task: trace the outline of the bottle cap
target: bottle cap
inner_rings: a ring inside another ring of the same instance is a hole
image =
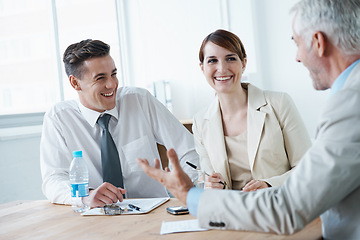
[[[73,151],[73,156],[74,158],[78,157],[82,157],[82,151]]]

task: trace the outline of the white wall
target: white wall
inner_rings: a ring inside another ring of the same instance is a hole
[[[41,178],[39,160],[39,150],[40,136],[39,129],[35,128],[33,132],[24,134],[27,130],[21,128],[22,136],[16,134],[16,130],[5,131],[0,129],[0,193],[1,191],[0,199],[0,203],[3,203],[18,200],[28,200],[45,199],[45,198],[41,191]]]
[[[209,102],[212,96],[212,91],[206,82],[198,66],[197,54],[202,40],[207,34],[219,28],[227,28],[240,36],[247,48],[249,61],[255,61],[256,64],[251,71],[256,72],[249,75],[249,81],[264,89],[287,92],[292,96],[303,118],[311,136],[314,137],[317,120],[329,92],[316,92],[313,88],[308,72],[300,63],[295,62],[296,47],[291,40],[291,22],[292,18],[289,14],[289,9],[297,0],[251,0],[252,11],[249,19],[240,20],[246,6],[243,1],[235,0],[229,0],[225,6],[223,0],[208,0],[220,9],[213,9],[207,14],[201,11],[208,11],[205,6],[193,1],[193,5],[183,6],[177,6],[179,11],[184,11],[185,25],[173,26],[179,29],[177,34],[170,36],[173,45],[162,48],[158,43],[147,43],[146,47],[129,46],[129,53],[134,57],[133,61],[134,65],[130,72],[130,76],[145,79],[174,80],[172,84],[174,114],[180,119],[191,118],[193,114]],[[18,139],[3,139],[0,130],[0,188],[1,192],[0,203],[16,200],[37,199],[43,199],[44,197],[41,192],[41,180],[39,164],[39,152],[40,132],[36,135]],[[133,43],[133,38],[141,38],[144,33],[151,34],[152,29],[140,30],[128,37],[129,44]],[[141,58],[146,50],[155,46],[158,50],[158,55],[153,58]],[[198,21],[186,22],[186,14],[199,15]],[[253,33],[253,39],[249,36],[241,36],[243,29],[248,27]],[[172,79],[163,79],[162,75],[166,72],[172,73]],[[164,68],[163,60],[173,63],[172,67]],[[228,18],[223,15],[224,7],[228,7],[229,13]],[[142,0],[127,2],[131,4],[142,3]],[[136,13],[129,20],[136,22]],[[192,28],[202,30],[193,34]],[[179,67],[185,62],[190,67]],[[185,55],[179,53],[187,51]]]

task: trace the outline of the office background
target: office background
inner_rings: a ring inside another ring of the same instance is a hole
[[[111,53],[119,70],[119,79],[122,85],[145,87],[155,95],[154,85],[160,88],[164,85],[167,94],[165,103],[179,120],[192,118],[193,114],[207,105],[214,95],[200,71],[198,59],[198,51],[204,37],[219,28],[230,30],[235,33],[242,39],[248,54],[248,64],[244,80],[250,82],[263,89],[286,92],[291,95],[303,118],[311,137],[314,137],[317,119],[329,92],[318,92],[314,90],[307,70],[300,64],[295,62],[296,48],[291,39],[291,25],[292,17],[288,12],[296,0],[109,0],[0,0],[0,171],[0,203],[18,200],[43,199],[39,161],[39,148],[41,132],[41,121],[43,112],[56,102],[76,97],[76,92],[71,89],[64,72],[61,57],[65,49],[69,44],[89,38],[103,40],[111,45]]]

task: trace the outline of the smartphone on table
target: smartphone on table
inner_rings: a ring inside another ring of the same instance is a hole
[[[184,206],[176,206],[172,207],[167,207],[167,209],[166,209],[168,213],[175,215],[189,214],[187,213],[189,213],[188,208],[187,208]]]

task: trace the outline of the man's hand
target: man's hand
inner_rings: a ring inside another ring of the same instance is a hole
[[[87,200],[88,201],[91,208],[99,207],[103,207],[106,204],[110,204],[115,203],[119,200],[121,203],[123,200],[123,195],[121,194],[125,194],[127,190],[120,188],[116,187],[108,182],[105,182],[97,188],[91,191]]]
[[[252,180],[246,184],[242,190],[246,192],[255,191],[258,189],[268,188],[269,186],[266,182],[259,180]]]
[[[193,185],[192,181],[189,177],[183,170],[180,165],[177,155],[173,148],[167,151],[167,155],[173,167],[172,172],[167,168],[165,169],[166,171],[160,169],[160,163],[158,159],[155,159],[155,167],[151,167],[146,159],[137,159],[138,164],[142,167],[146,174],[147,174],[152,178],[158,181],[164,185],[172,194],[182,202],[186,205],[186,199],[188,192]]]

